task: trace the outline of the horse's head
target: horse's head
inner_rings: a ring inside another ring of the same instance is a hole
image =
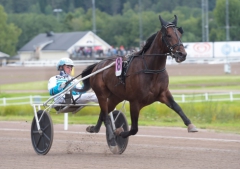
[[[160,15],[159,18],[162,27],[161,30],[162,36],[162,40],[165,44],[169,51],[170,55],[174,58],[175,58],[176,62],[180,63],[186,59],[187,54],[181,41],[181,39],[180,39],[183,33],[183,29],[181,27],[177,27],[177,17],[178,16],[174,15],[175,19],[171,22],[164,21],[161,17]]]

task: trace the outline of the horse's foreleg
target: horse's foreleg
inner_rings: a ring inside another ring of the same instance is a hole
[[[120,134],[123,138],[129,137],[131,135],[135,135],[138,131],[138,123],[139,113],[140,109],[138,104],[136,104],[130,103],[130,109],[131,121],[132,125],[131,123],[131,127],[130,131],[125,131]]]
[[[174,110],[181,118],[186,126],[188,126],[188,132],[196,132],[198,131],[195,126],[191,123],[190,119],[188,119],[188,118],[184,113],[180,106],[175,102],[170,92],[169,91],[167,92],[161,97],[160,98],[160,102],[164,103],[170,108]]]

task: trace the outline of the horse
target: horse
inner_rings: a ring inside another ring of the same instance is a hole
[[[178,63],[183,62],[186,58],[187,54],[181,41],[181,37],[183,33],[183,29],[177,26],[178,17],[175,14],[173,22],[165,21],[159,14],[159,18],[161,25],[161,29],[151,36],[148,39],[142,49],[128,56],[123,56],[122,58],[123,62],[128,63],[127,70],[125,71],[124,80],[116,76],[115,75],[115,67],[113,66],[87,79],[83,80],[83,87],[79,92],[85,92],[92,88],[96,94],[99,101],[100,111],[98,122],[95,126],[88,126],[86,130],[91,133],[98,133],[103,121],[109,134],[108,139],[112,148],[116,147],[115,135],[125,138],[134,135],[138,132],[138,125],[139,113],[142,108],[155,102],[158,101],[165,104],[179,115],[187,127],[188,132],[198,132],[197,128],[193,125],[188,117],[184,113],[180,106],[175,101],[168,87],[169,83],[169,77],[166,68],[166,61],[169,54]],[[129,101],[130,107],[131,127],[129,131],[125,131],[121,128],[116,129],[115,131],[111,128],[110,121],[108,114],[113,111],[117,104],[125,100]],[[112,63],[118,56],[114,56],[91,65],[82,71],[82,78]]]

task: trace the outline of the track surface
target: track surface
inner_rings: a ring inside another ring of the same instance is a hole
[[[205,130],[201,130],[197,133],[188,133],[185,128],[148,127],[140,127],[138,134],[130,137],[128,146],[125,152],[121,155],[114,155],[109,150],[105,138],[105,127],[103,126],[99,134],[89,134],[85,132],[86,125],[70,125],[68,131],[63,131],[63,125],[54,125],[54,137],[52,147],[48,154],[44,156],[36,154],[32,146],[30,138],[30,128],[31,122],[8,122],[0,121],[0,169],[14,168],[34,169],[51,168],[64,169],[68,168],[95,169],[111,169],[115,168],[128,169],[180,169],[239,169],[240,165],[240,135],[219,133]]]
[[[48,81],[50,77],[51,77],[55,75],[59,73],[58,72],[55,67],[25,67],[22,66],[18,67],[0,67],[0,85],[3,84],[8,84],[26,82],[44,81],[44,80]],[[176,65],[167,65],[166,68],[168,73],[170,77],[173,76],[197,76],[201,75],[210,76],[214,76],[225,75],[224,70],[224,65],[222,64],[180,64]],[[231,64],[231,74],[229,75],[240,75],[240,63],[233,63],[235,64]],[[77,75],[81,73],[84,68],[86,68],[86,66],[76,66],[75,69],[75,75]]]
[[[54,136],[52,148],[46,156],[37,155],[32,146],[30,136],[30,132],[31,122],[6,122],[0,121],[0,169],[17,168],[30,169],[47,168],[68,169],[72,168],[91,169],[111,169],[115,168],[128,169],[206,169],[240,169],[240,135],[219,133],[205,130],[201,130],[197,133],[189,134],[186,129],[180,128],[152,127],[140,127],[136,136],[131,136],[126,151],[121,155],[113,155],[109,150],[105,138],[105,127],[103,126],[99,134],[89,134],[85,132],[86,126],[80,125],[74,125],[70,126],[68,131],[63,131],[63,125],[54,125]],[[55,67],[0,67],[0,84],[6,84],[47,80],[53,75],[57,73]],[[167,70],[170,76],[179,76],[184,75],[188,76],[209,75],[224,75],[224,66],[221,64],[217,65],[197,64],[181,64],[179,65],[167,65]],[[240,62],[232,65],[232,71],[231,75],[240,75]],[[75,72],[76,76],[86,66],[77,66]]]
[[[0,67],[0,88],[0,92],[7,93],[24,93],[24,92],[28,93],[32,92],[33,93],[40,93],[47,92],[47,86],[45,90],[39,90],[35,91],[29,90],[24,91],[22,90],[20,91],[12,89],[10,90],[2,90],[1,85],[6,84],[20,83],[29,82],[44,81],[48,81],[50,77],[55,76],[58,72],[55,67],[26,67],[20,66],[22,67]],[[177,65],[167,65],[166,68],[170,78],[173,76],[219,76],[226,75],[224,72],[224,64],[179,64]],[[228,76],[235,75],[240,76],[240,63],[231,63],[231,74]],[[191,90],[171,90],[172,94],[192,93],[199,92],[195,90]],[[81,73],[86,66],[75,66],[75,76]],[[206,92],[211,93],[218,92],[216,93],[223,92],[230,92],[227,90],[212,90],[210,91],[204,91]],[[235,92],[240,92],[238,91],[232,91]]]

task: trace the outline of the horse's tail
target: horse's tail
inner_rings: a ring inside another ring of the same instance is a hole
[[[76,91],[81,92],[85,92],[89,90],[91,88],[90,83],[90,78],[87,78],[82,81],[83,82],[83,86],[82,89],[79,89]],[[98,63],[94,63],[96,64],[93,64],[89,66],[85,69],[82,71],[82,78],[92,73],[92,71],[94,68]]]

